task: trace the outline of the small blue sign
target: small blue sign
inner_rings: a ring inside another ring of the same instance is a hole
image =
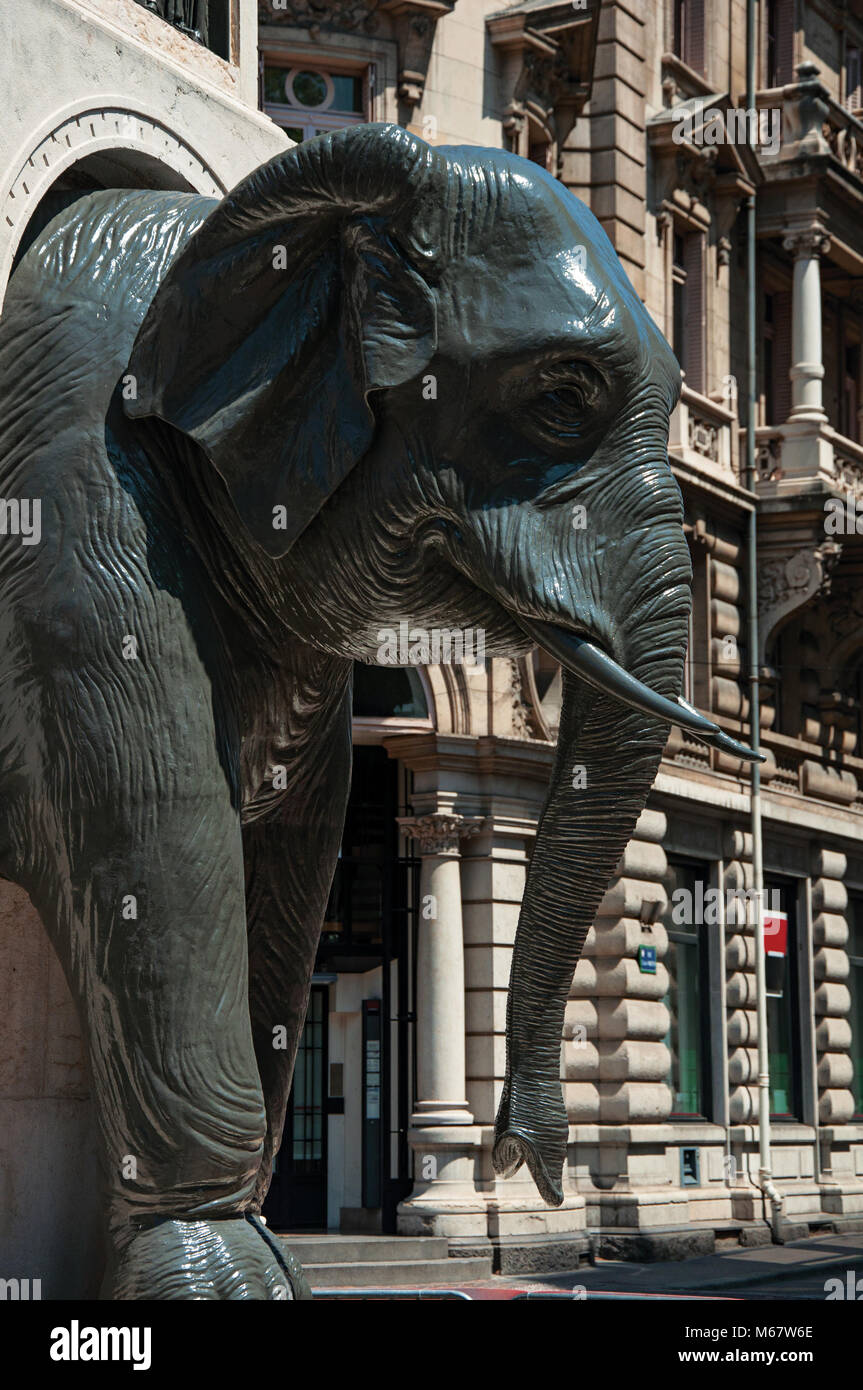
[[[656,974],[657,963],[656,948],[655,946],[642,945],[638,947],[637,955],[640,972],[643,973]]]

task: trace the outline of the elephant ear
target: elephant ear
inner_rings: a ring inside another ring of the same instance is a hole
[[[411,380],[428,363],[436,348],[436,306],[432,285],[438,222],[446,202],[447,168],[444,158],[398,126],[363,125],[332,133],[295,147],[259,168],[219,204],[167,272],[139,330],[127,370],[135,380],[136,398],[124,404],[130,417],[157,416],[194,439],[214,464],[252,537],[272,557],[284,555],[368,449],[375,429],[369,394]]]

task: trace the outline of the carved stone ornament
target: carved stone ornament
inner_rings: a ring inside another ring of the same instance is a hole
[[[313,30],[313,38],[323,31],[343,31],[352,32],[360,29],[369,34],[375,33],[381,26],[377,11],[381,8],[380,0],[335,0],[335,4],[323,0],[259,0],[258,7],[259,22],[266,25],[283,24]]]
[[[494,13],[485,20],[492,45],[501,56],[501,90],[503,95],[504,125],[515,152],[526,155],[528,135],[526,121],[528,114],[553,150],[558,174],[563,146],[591,91],[599,11],[597,0],[574,4],[569,0],[552,0],[548,4],[522,3]]]
[[[263,24],[281,23],[307,29],[315,40],[323,33],[360,30],[371,35],[381,30],[382,16],[388,16],[398,48],[398,98],[402,108],[400,114],[405,124],[410,123],[412,113],[422,99],[437,22],[440,17],[452,12],[456,0],[336,0],[335,5],[318,0],[259,0],[259,19]]]
[[[829,251],[830,243],[830,238],[824,229],[816,224],[788,232],[783,239],[783,248],[793,255],[795,259],[806,258],[825,255]]]
[[[817,596],[829,593],[831,576],[841,554],[841,545],[834,541],[826,541],[816,548],[803,548],[790,556],[764,560],[759,565],[758,597],[760,658],[763,664],[772,633],[787,616]]]
[[[476,834],[484,823],[484,817],[467,817],[453,812],[434,812],[414,817],[398,817],[398,823],[401,829],[418,841],[420,857],[439,856],[458,856],[461,840]]]

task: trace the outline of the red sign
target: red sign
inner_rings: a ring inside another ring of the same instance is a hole
[[[769,911],[764,913],[764,943],[766,953],[783,956],[787,955],[788,925],[788,918],[787,913],[780,911]]]

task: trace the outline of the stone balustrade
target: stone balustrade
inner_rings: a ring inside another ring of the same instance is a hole
[[[766,167],[780,163],[816,156],[833,157],[850,174],[863,180],[863,122],[833,98],[819,79],[817,64],[805,62],[797,67],[797,80],[782,87],[763,90],[756,95],[756,106],[762,110],[782,108],[781,138],[777,150],[759,150],[759,158]]]
[[[680,399],[671,419],[668,451],[699,468],[707,462],[712,472],[718,468],[730,478],[737,468],[737,427],[736,396],[730,388],[724,404],[695,391],[684,382]]]

